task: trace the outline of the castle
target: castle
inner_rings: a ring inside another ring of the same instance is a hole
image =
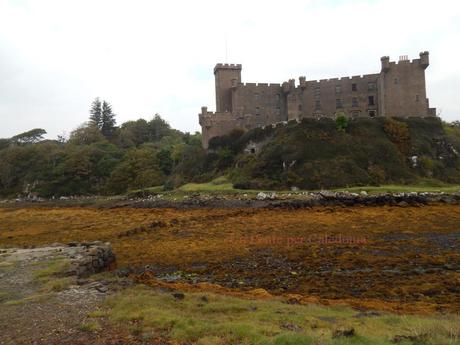
[[[247,130],[276,123],[305,118],[335,117],[339,112],[351,117],[374,117],[378,116],[395,117],[415,117],[436,116],[436,108],[429,108],[429,102],[426,97],[425,70],[429,64],[429,52],[421,52],[419,59],[408,60],[407,56],[401,56],[398,62],[390,62],[388,55],[381,58],[381,69],[380,73],[357,76],[307,81],[305,77],[300,77],[298,86],[293,78],[283,84],[249,83],[242,83],[241,78],[242,64],[217,64],[214,69],[216,101],[216,113],[208,112],[207,107],[202,107],[199,122],[202,128],[202,139],[203,147],[208,148],[210,138],[227,134],[237,128]]]

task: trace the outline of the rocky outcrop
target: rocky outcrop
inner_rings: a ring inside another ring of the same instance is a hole
[[[66,245],[74,249],[75,254],[71,255],[69,268],[65,273],[69,275],[76,275],[79,277],[86,277],[109,269],[115,265],[115,256],[112,250],[110,243],[105,243],[98,241],[85,243],[79,243],[73,242]]]

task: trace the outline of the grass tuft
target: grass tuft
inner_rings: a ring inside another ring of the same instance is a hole
[[[87,322],[89,323],[84,323],[79,326],[79,330],[86,332],[96,332],[102,330],[102,329],[101,325],[97,322]]]
[[[53,276],[55,276],[64,271],[65,271],[65,269],[69,267],[69,263],[67,260],[59,259],[55,259],[57,260],[52,260],[47,263],[45,268],[41,269],[35,271],[33,275],[34,279],[38,280],[45,281],[49,279]]]

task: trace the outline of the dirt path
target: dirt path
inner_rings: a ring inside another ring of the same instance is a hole
[[[100,325],[101,329],[93,329],[97,332],[91,331],[95,326],[94,318],[90,317],[109,295],[123,287],[121,281],[105,280],[100,277],[95,277],[86,279],[65,273],[68,261],[81,255],[82,247],[54,246],[32,249],[6,249],[0,250],[0,330],[0,344],[117,344],[138,344],[137,340],[130,336]]]

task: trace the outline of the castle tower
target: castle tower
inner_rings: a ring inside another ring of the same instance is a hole
[[[420,59],[409,60],[407,56],[401,56],[398,62],[390,62],[388,57],[382,57],[381,61],[382,65],[379,84],[379,109],[380,115],[385,116],[407,117],[416,116],[432,116],[435,110],[430,110],[427,97],[426,98],[425,70],[429,64],[429,52],[420,52]]]
[[[241,76],[242,64],[220,64],[220,63],[215,66],[214,71],[215,78],[216,96],[216,112],[232,112],[232,89],[238,85],[241,81]]]

